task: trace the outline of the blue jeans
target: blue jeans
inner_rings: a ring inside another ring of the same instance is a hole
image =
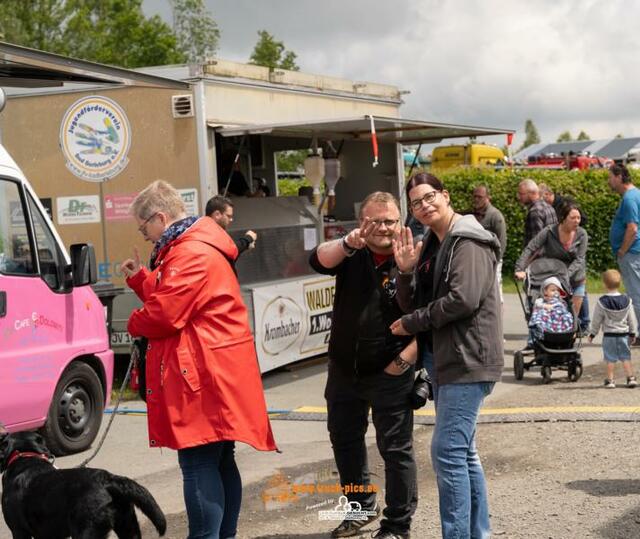
[[[238,518],[240,511],[242,492],[241,478],[234,457],[234,442],[224,441],[178,450],[178,458],[183,477],[183,489],[189,525],[188,539],[235,539]]]
[[[638,320],[640,320],[640,292],[640,254],[636,254],[628,252],[622,257],[619,257],[617,261],[623,280],[627,294],[631,297],[635,313]]]
[[[487,489],[481,462],[477,453],[475,441],[476,425],[479,409],[484,399],[493,389],[495,382],[438,385],[436,408],[436,423],[432,438],[431,453],[432,463],[437,477],[442,535],[444,539],[482,539],[490,537],[490,528]]]

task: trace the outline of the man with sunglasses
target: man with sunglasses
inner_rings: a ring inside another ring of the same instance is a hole
[[[343,491],[352,508],[360,506],[364,514],[346,513],[344,521],[331,532],[334,538],[359,535],[360,529],[379,518],[380,510],[376,502],[376,492],[383,486],[371,484],[365,440],[370,408],[376,432],[377,447],[385,463],[385,507],[380,530],[373,536],[382,539],[404,539],[409,537],[410,524],[417,505],[417,475],[412,443],[413,415],[410,398],[414,380],[416,353],[415,343],[412,338],[392,336],[389,326],[402,313],[395,299],[397,269],[393,256],[392,240],[400,231],[400,211],[397,199],[389,193],[376,192],[365,198],[360,209],[359,226],[342,239],[322,243],[311,255],[310,264],[319,273],[337,276],[329,346],[328,376],[325,391],[328,414],[328,428]]]

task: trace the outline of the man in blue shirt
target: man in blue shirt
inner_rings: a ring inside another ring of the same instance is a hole
[[[638,228],[640,221],[640,190],[635,187],[627,167],[620,165],[615,165],[610,168],[608,182],[611,189],[621,195],[622,199],[611,225],[609,238],[613,253],[617,260],[623,279],[626,290],[632,300],[636,316],[640,316],[640,232]]]

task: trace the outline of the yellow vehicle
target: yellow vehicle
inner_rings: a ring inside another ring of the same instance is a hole
[[[463,145],[439,146],[433,149],[431,160],[431,169],[438,170],[446,169],[457,166],[477,167],[503,165],[506,161],[505,155],[501,149],[495,146],[482,143],[471,143]]]

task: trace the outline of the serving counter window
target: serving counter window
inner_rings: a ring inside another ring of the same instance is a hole
[[[236,266],[240,283],[244,286],[262,282],[301,277],[314,274],[308,263],[310,252],[317,244],[317,222],[313,216],[314,208],[305,197],[268,197],[264,198],[233,198],[234,210],[234,220],[229,231],[233,239],[239,239],[248,229],[253,230],[259,235],[255,248],[246,252],[238,259]]]

